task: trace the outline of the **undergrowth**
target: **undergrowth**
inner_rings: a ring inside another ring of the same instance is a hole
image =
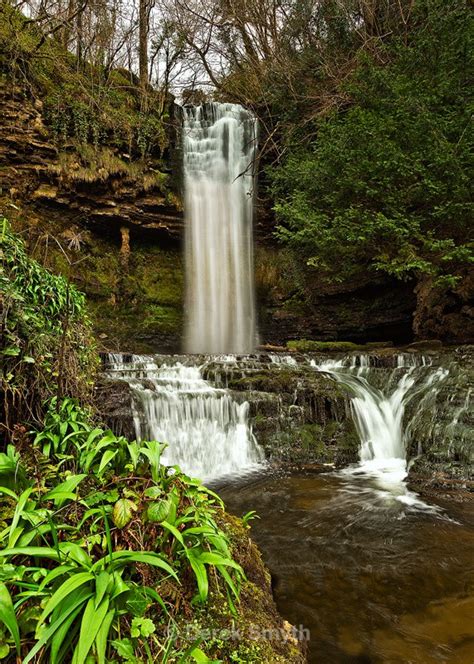
[[[124,151],[132,158],[160,157],[167,146],[168,140],[166,127],[169,120],[168,106],[162,92],[150,89],[149,111],[143,112],[139,89],[131,74],[123,69],[113,69],[100,64],[79,63],[74,55],[67,51],[55,36],[45,37],[34,21],[29,21],[19,10],[4,1],[0,6],[0,74],[4,73],[9,81],[31,96],[42,100],[44,118],[58,145],[64,145],[73,140],[83,144],[91,143],[95,148],[104,145]]]
[[[216,523],[223,506],[218,496],[181,472],[178,467],[168,468],[159,463],[163,445],[155,441],[133,443],[91,424],[89,413],[70,397],[58,402],[55,397],[49,401],[44,427],[32,433],[32,446],[28,434],[0,455],[0,493],[4,502],[0,515],[0,621],[5,627],[0,633],[0,657],[13,662],[18,656],[24,664],[42,661],[81,664],[88,662],[210,662],[197,642],[180,641],[177,619],[182,613],[192,615],[193,607],[205,604],[212,589],[226,599],[229,615],[236,614],[240,586],[246,577],[241,567],[233,560],[228,537]]]
[[[85,298],[65,277],[54,275],[28,256],[22,239],[12,232],[9,222],[0,216],[0,248],[2,259],[2,270],[0,274],[0,283],[3,294],[2,307],[2,346],[0,350],[2,361],[2,380],[1,387],[3,407],[2,430],[8,441],[13,438],[15,425],[24,421],[42,422],[44,401],[49,397],[69,394],[87,401],[90,395],[97,359],[92,338],[91,325],[86,311]]]

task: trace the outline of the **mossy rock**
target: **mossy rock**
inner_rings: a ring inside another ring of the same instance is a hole
[[[263,564],[261,554],[249,536],[249,531],[243,525],[242,520],[222,511],[219,520],[219,525],[228,535],[233,559],[241,565],[246,575],[234,616],[230,611],[226,595],[222,591],[211,579],[208,605],[194,608],[193,617],[183,616],[182,622],[178,620],[178,629],[192,639],[193,635],[205,635],[201,647],[209,657],[231,664],[304,664],[306,660],[302,646],[290,635],[289,626],[278,613],[272,595],[270,574]],[[264,638],[268,633],[275,635],[281,634],[283,638]],[[261,634],[263,638],[256,638]]]
[[[231,379],[228,386],[231,390],[245,390],[263,392],[288,392],[293,390],[297,387],[298,381],[298,376],[293,371],[273,371],[263,372],[254,374],[240,378]]]
[[[364,349],[364,346],[345,341],[334,341],[328,342],[302,339],[300,340],[287,341],[287,346],[290,351],[294,351],[302,353],[309,352],[349,352]]]

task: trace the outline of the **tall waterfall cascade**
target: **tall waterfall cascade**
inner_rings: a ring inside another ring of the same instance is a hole
[[[373,381],[373,369],[368,356],[354,356],[338,360],[331,360],[319,363],[312,361],[312,365],[320,371],[328,373],[348,388],[351,395],[351,406],[356,427],[361,443],[359,455],[360,463],[355,471],[375,475],[382,479],[385,484],[398,484],[407,476],[407,441],[418,416],[431,407],[435,401],[438,388],[449,372],[446,368],[431,368],[426,358],[401,355],[397,357],[396,366],[383,385],[375,385]],[[410,419],[405,418],[407,405],[416,400],[416,408]]]
[[[184,109],[183,145],[184,161],[186,234],[186,303],[187,317],[185,339],[186,351],[192,353],[248,353],[253,351],[256,339],[256,326],[253,269],[253,245],[252,228],[253,216],[254,168],[257,139],[257,122],[253,115],[239,105],[210,103],[202,106]]]
[[[264,458],[248,424],[248,402],[237,403],[226,390],[213,388],[202,376],[202,368],[194,365],[187,366],[178,361],[170,364],[171,358],[152,357],[132,355],[126,359],[118,353],[107,357],[108,375],[112,378],[125,381],[130,385],[135,429],[137,440],[157,440],[167,444],[162,456],[162,462],[166,465],[179,465],[184,472],[204,480],[209,480],[229,474],[236,474],[253,468]]]

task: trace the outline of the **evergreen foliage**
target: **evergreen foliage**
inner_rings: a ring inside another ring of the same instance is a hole
[[[359,51],[354,71],[338,88],[344,104],[301,125],[298,106],[287,109],[286,149],[283,163],[269,170],[278,221],[277,235],[305,257],[308,263],[332,281],[347,279],[362,266],[383,271],[401,279],[425,272],[450,285],[455,284],[459,268],[472,260],[471,200],[472,108],[468,74],[472,59],[469,47],[472,19],[464,1],[418,0],[411,18],[409,34],[388,36],[379,46],[376,53]]]

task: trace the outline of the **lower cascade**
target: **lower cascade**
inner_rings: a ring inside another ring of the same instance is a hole
[[[438,386],[447,377],[449,370],[442,368],[434,369],[428,366],[425,357],[415,358],[398,355],[397,364],[383,386],[377,386],[371,382],[372,375],[369,356],[355,356],[338,360],[331,360],[317,364],[312,360],[312,364],[317,370],[327,372],[349,389],[351,396],[351,407],[357,431],[361,440],[360,454],[360,464],[352,471],[374,475],[386,485],[401,483],[407,475],[407,441],[416,422],[417,417],[425,411],[435,399]],[[406,408],[412,400],[416,400],[416,410],[406,422]]]
[[[131,386],[134,421],[137,440],[157,440],[167,444],[161,459],[165,465],[179,465],[186,473],[204,480],[209,480],[229,474],[238,474],[253,467],[264,458],[248,423],[248,402],[237,403],[225,389],[216,389],[204,380],[199,366],[187,366],[179,362],[169,364],[171,358],[164,358],[161,365],[159,358],[133,355],[126,358],[119,354],[109,354],[108,359],[108,374],[113,378],[126,381]]]

